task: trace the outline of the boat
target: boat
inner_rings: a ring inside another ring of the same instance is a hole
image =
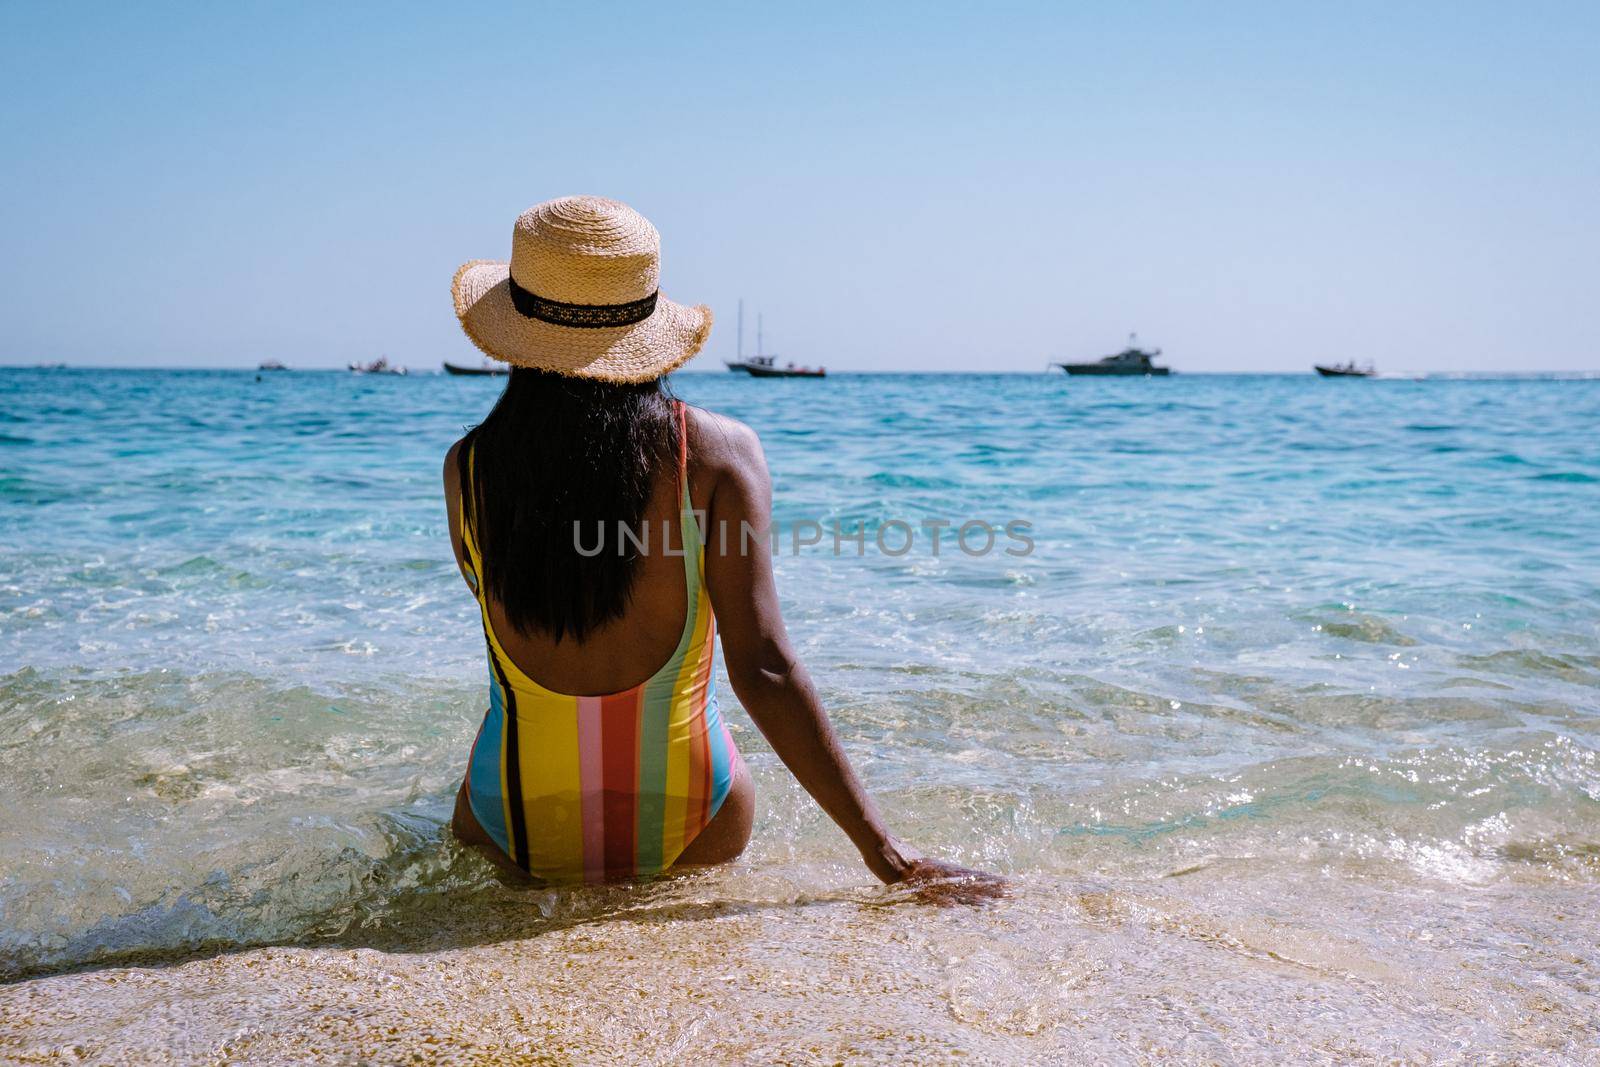
[[[736,372],[742,372],[754,377],[788,377],[821,378],[826,376],[825,368],[813,368],[800,366],[790,363],[781,367],[776,365],[772,356],[754,356],[738,362],[726,362],[729,369]]]
[[[743,303],[741,299],[738,306],[737,341],[737,357],[735,361],[724,361],[730,372],[743,373],[760,378],[822,378],[826,376],[825,367],[798,366],[792,362],[779,366],[774,355],[760,353],[763,346],[762,318],[758,313],[757,342],[757,354],[746,358],[742,352],[743,330]]]
[[[279,360],[266,360],[258,365],[258,371],[286,371],[290,368]]]
[[[1331,378],[1366,378],[1373,377],[1375,373],[1375,367],[1369,363],[1365,368],[1359,367],[1352,360],[1344,364],[1327,365],[1317,364],[1313,367],[1320,376]]]
[[[1082,363],[1052,363],[1051,366],[1060,367],[1067,375],[1118,376],[1169,376],[1170,368],[1153,364],[1153,359],[1161,354],[1161,349],[1144,350],[1138,347],[1136,334],[1130,334],[1128,345],[1125,349],[1115,354],[1106,356],[1094,362]]]
[[[509,376],[511,367],[503,365],[496,365],[485,359],[480,367],[472,367],[455,364],[448,361],[443,361],[443,366],[447,374],[465,376]]]
[[[400,375],[408,374],[405,367],[395,367],[390,365],[386,357],[380,357],[369,364],[352,363],[348,364],[348,368],[352,373],[365,374]]]

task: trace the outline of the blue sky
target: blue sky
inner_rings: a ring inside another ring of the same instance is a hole
[[[769,347],[789,359],[842,369],[1024,370],[1113,350],[1135,328],[1180,370],[1305,370],[1313,360],[1355,358],[1395,370],[1600,369],[1600,4],[561,5],[6,4],[0,18],[0,362],[249,366],[264,358],[323,367],[383,354],[419,369],[476,356],[453,322],[447,284],[460,261],[508,255],[511,220],[534,201],[587,191],[630,201],[664,234],[664,292],[719,314],[702,368],[733,354],[736,299],[765,312]]]

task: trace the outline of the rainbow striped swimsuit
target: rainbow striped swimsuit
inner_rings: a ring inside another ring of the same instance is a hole
[[[550,881],[600,881],[650,875],[668,868],[718,811],[731,786],[737,753],[718,709],[714,688],[714,618],[703,580],[703,544],[690,505],[686,475],[686,445],[680,444],[678,481],[687,591],[687,619],[675,653],[650,679],[626,691],[604,696],[572,696],[549,691],[528,677],[510,659],[494,634],[481,579],[482,564],[469,519],[470,482],[463,484],[461,530],[488,645],[490,704],[472,749],[467,774],[468,800],[479,824],[516,865],[533,876]],[[686,441],[683,407],[679,405],[680,442]]]

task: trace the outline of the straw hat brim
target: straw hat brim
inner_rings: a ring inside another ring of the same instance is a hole
[[[489,357],[517,366],[539,369],[565,375],[621,383],[652,381],[679,367],[700,351],[710,333],[713,317],[709,307],[681,305],[659,296],[653,314],[637,323],[621,327],[581,328],[553,324],[521,315],[513,303],[509,289],[510,263],[479,259],[465,264],[454,275],[452,286],[456,314],[468,338]]]

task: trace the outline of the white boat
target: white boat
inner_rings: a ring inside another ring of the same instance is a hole
[[[361,374],[406,375],[408,370],[403,366],[397,367],[390,365],[386,356],[381,356],[376,360],[367,364],[353,363],[348,364],[349,372]]]
[[[757,354],[745,358],[742,351],[743,331],[743,303],[741,299],[738,306],[737,339],[737,357],[735,361],[724,361],[730,371],[762,378],[825,378],[826,371],[824,367],[797,366],[793,361],[781,366],[776,363],[777,355],[760,353],[764,346],[762,317],[758,312],[757,343]]]

